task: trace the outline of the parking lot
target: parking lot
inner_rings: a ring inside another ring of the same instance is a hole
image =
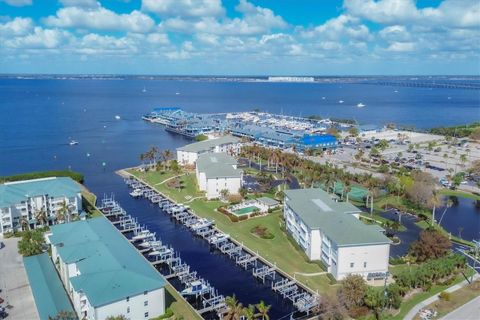
[[[34,300],[23,263],[22,257],[18,253],[17,248],[18,238],[4,239],[0,238],[0,242],[3,242],[4,246],[0,250],[0,297],[6,301],[2,304],[8,314],[7,319],[26,319],[30,320],[39,319]]]

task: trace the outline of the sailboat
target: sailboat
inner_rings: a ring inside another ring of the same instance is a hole
[[[147,92],[145,85],[142,90],[143,93]]]
[[[358,108],[362,108],[366,106],[366,105],[362,103],[358,103],[357,106]]]

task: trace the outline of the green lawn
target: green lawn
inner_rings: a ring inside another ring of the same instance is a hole
[[[480,195],[464,192],[456,190],[447,189],[443,189],[439,192],[443,195],[450,196],[454,196],[472,199],[475,200],[480,200]]]
[[[175,316],[175,319],[202,319],[194,310],[191,305],[185,302],[181,297],[173,286],[167,282],[166,291],[166,308],[170,308],[173,312]]]

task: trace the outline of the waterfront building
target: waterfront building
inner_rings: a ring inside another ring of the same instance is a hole
[[[268,79],[269,82],[315,82],[314,77],[307,77],[301,76],[303,77],[297,76],[269,76]]]
[[[240,152],[241,142],[239,138],[231,136],[224,136],[219,138],[206,140],[186,145],[182,147],[177,148],[177,160],[179,164],[184,165],[194,165],[199,155],[205,153],[226,153],[232,155],[236,155]]]
[[[0,185],[0,233],[10,232],[28,227],[32,229],[44,225],[51,225],[55,223],[58,212],[66,205],[70,214],[75,215],[81,213],[82,209],[82,203],[81,186],[69,177],[51,177],[47,178],[9,182]]]
[[[227,190],[229,194],[238,194],[242,185],[243,171],[237,168],[237,161],[231,156],[224,153],[204,153],[199,155],[196,164],[196,174],[199,190],[206,192],[207,199],[220,198],[223,189]]]
[[[307,189],[285,190],[284,215],[287,231],[304,251],[310,260],[319,260],[327,267],[327,271],[338,280],[345,278],[348,274],[358,274],[367,279],[380,278],[386,275],[389,261],[390,241],[384,234],[384,230],[376,225],[367,225],[359,220],[360,209],[347,202],[340,202],[337,196],[317,188]]]
[[[136,250],[122,234],[104,217],[99,217],[88,220],[56,225],[51,227],[51,233],[47,235],[47,242],[51,245],[52,259],[54,263],[79,319],[102,320],[110,316],[117,316],[122,315],[129,319],[150,319],[163,315],[165,311],[165,289],[166,281]]]

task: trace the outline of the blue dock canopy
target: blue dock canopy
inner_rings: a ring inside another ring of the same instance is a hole
[[[56,270],[52,262],[47,253],[26,257],[23,260],[33,294],[37,310],[41,320],[47,320],[51,317],[55,317],[60,311],[74,312],[73,308]]]

